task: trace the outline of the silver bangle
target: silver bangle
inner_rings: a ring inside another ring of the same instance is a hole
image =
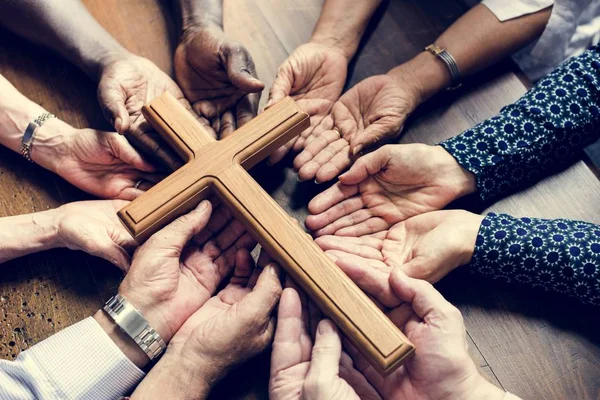
[[[31,151],[33,144],[34,139],[38,128],[42,126],[44,122],[51,118],[55,118],[55,115],[47,112],[44,112],[33,121],[29,123],[26,129],[22,138],[21,145],[21,152],[24,158],[33,163],[31,156]]]
[[[446,50],[434,44],[431,44],[424,49],[431,53],[441,60],[446,66],[450,72],[452,81],[451,85],[447,90],[453,90],[457,89],[461,86],[462,76],[459,68],[453,56]]]
[[[118,293],[107,301],[103,309],[111,318],[120,329],[133,339],[149,358],[153,360],[162,354],[166,347],[165,342],[152,326],[148,322],[141,313],[122,296]]]

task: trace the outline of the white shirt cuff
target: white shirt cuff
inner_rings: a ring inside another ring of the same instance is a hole
[[[484,5],[502,22],[525,15],[537,12],[555,4],[555,0],[483,0],[482,3]]]
[[[49,383],[56,390],[57,398],[78,399],[115,399],[130,393],[146,374],[128,359],[93,318],[89,317],[63,330],[25,351],[21,355],[36,364]]]

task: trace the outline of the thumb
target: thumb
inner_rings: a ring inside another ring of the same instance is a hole
[[[278,72],[273,83],[269,92],[269,98],[267,103],[267,107],[278,102],[283,99],[287,96],[291,94],[293,79],[293,73],[289,69],[287,64],[280,67]]]
[[[97,243],[91,248],[87,249],[90,255],[102,258],[110,262],[126,273],[129,269],[131,261],[131,257],[123,247],[114,242],[109,239]]]
[[[109,133],[107,137],[109,145],[114,155],[127,164],[141,171],[148,172],[154,172],[155,168],[152,165],[145,161],[124,136],[112,134]]]
[[[358,184],[369,176],[374,175],[386,167],[390,159],[391,151],[390,145],[388,145],[380,148],[373,152],[359,158],[357,160],[347,172],[339,176],[339,180],[344,184],[349,185]]]
[[[228,77],[232,84],[241,90],[247,93],[253,93],[263,91],[265,84],[256,78],[255,66],[251,56],[245,48],[239,43],[232,42],[226,45],[224,49],[226,68]]]
[[[429,315],[444,314],[447,309],[454,308],[430,283],[423,280],[408,277],[401,269],[400,267],[396,267],[392,272],[390,276],[390,285],[397,295],[401,300],[412,304],[413,311],[422,319],[426,319]]]
[[[130,126],[129,114],[125,106],[126,99],[123,90],[108,83],[103,80],[101,80],[98,88],[97,97],[103,113],[106,120],[111,123],[119,134],[125,134]]]
[[[342,349],[341,339],[333,322],[329,320],[322,320],[318,325],[316,332],[315,342],[312,353],[310,368],[306,378],[304,388],[309,398],[319,398],[322,393],[331,388],[320,386],[324,382],[333,382],[335,378],[339,375],[339,366]]]
[[[208,200],[203,200],[193,211],[181,216],[161,230],[155,233],[144,246],[146,248],[173,250],[177,253],[172,256],[179,256],[183,248],[191,239],[195,235],[205,228],[210,218],[212,207]]]

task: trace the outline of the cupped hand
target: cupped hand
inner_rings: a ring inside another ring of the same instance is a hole
[[[97,200],[68,203],[54,210],[58,244],[61,247],[66,247],[72,250],[80,250],[92,255],[103,258],[114,264],[125,272],[129,269],[132,251],[138,246],[136,242],[117,217],[118,210],[127,205],[128,201],[118,200]]]
[[[140,310],[165,341],[169,340],[188,318],[210,299],[223,279],[230,274],[233,269],[237,250],[243,248],[253,248],[255,243],[241,223],[234,219],[226,223],[223,229],[210,238],[195,238],[209,223],[212,208],[211,203],[205,200],[193,211],[180,217],[164,228],[156,233],[143,245],[136,252],[130,269],[119,289],[121,294]]]
[[[374,234],[357,237],[323,236],[316,239],[316,243],[331,256],[350,278],[365,285],[375,285],[376,281],[368,281],[373,275],[387,276],[394,267],[398,267],[411,277],[425,280],[434,283],[441,279],[455,268],[469,263],[472,257],[479,229],[483,216],[460,210],[450,210],[426,213],[396,224],[387,230]],[[364,268],[355,268],[362,263],[374,271],[367,275]],[[395,306],[393,297],[389,297],[383,305]]]
[[[386,287],[385,291],[396,296],[400,305],[386,312],[393,323],[403,331],[416,348],[414,356],[408,359],[405,364],[388,376],[383,378],[350,344],[348,348],[358,369],[385,399],[426,399],[430,400],[447,399],[502,399],[505,392],[485,380],[479,373],[475,364],[469,355],[465,327],[460,311],[446,300],[430,283],[422,280],[410,278],[397,268],[389,276],[373,278],[379,280],[382,287]],[[363,286],[363,290],[382,302],[381,291]],[[365,267],[368,275],[370,269]]]
[[[399,135],[406,119],[418,105],[415,93],[407,85],[388,75],[376,75],[363,80],[349,90],[334,104],[330,115],[323,119],[320,125],[311,136],[307,138],[302,152],[296,156],[293,164],[301,181],[315,179],[317,183],[328,181],[336,177],[352,163],[353,158],[361,154],[361,151],[385,140]]]
[[[308,207],[310,214],[306,220],[306,226],[318,236],[335,234],[341,236],[360,236],[384,230],[399,222],[423,213],[440,209],[458,198],[476,190],[475,177],[469,172],[463,169],[454,158],[441,147],[418,144],[402,144],[400,145],[386,145],[371,153],[359,158],[349,170],[339,178],[339,182],[318,195],[310,202]]]
[[[227,39],[222,28],[214,24],[188,27],[182,35],[182,39],[175,52],[174,65],[177,81],[196,112],[208,120],[220,137],[224,137],[254,117],[257,112],[260,92],[264,89],[264,85],[257,77],[254,63],[250,54],[240,43]]]
[[[161,177],[153,173],[155,168],[145,161],[142,157],[132,146],[126,138],[116,133],[87,129],[75,130],[69,126],[66,131],[61,134],[61,144],[53,150],[54,154],[53,170],[64,179],[84,191],[103,198],[132,200],[141,194]],[[135,185],[139,180],[143,180],[144,185]],[[43,153],[50,150],[40,148]]]
[[[172,95],[187,109],[191,111],[191,107],[180,88],[169,76],[148,59],[129,54],[125,56],[107,61],[102,69],[97,94],[98,100],[106,118],[115,128],[118,133],[126,135],[133,144],[149,156],[173,170],[179,168],[182,164],[181,159],[159,139],[151,126],[145,119],[142,113],[142,107],[158,96],[166,92]]]
[[[334,324],[328,320],[322,320],[317,327],[314,347],[308,332],[306,320],[307,316],[298,292],[292,288],[285,288],[279,304],[278,317],[271,360],[271,375],[269,385],[269,398],[276,400],[315,399],[343,400],[350,399],[379,399],[377,392],[354,367],[351,359],[342,350],[341,339]]]
[[[269,160],[271,164],[279,162],[290,150],[299,151],[304,148],[306,141],[329,113],[342,92],[347,75],[347,68],[349,60],[342,50],[329,45],[313,42],[309,42],[298,47],[283,63],[279,68],[276,78],[270,90],[268,105],[275,103],[290,95],[297,103],[301,109],[310,116],[310,127],[303,131],[299,137],[295,138],[270,155]]]

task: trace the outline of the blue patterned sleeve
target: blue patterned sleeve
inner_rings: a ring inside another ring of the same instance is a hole
[[[600,47],[593,47],[579,56],[572,58],[541,80],[517,102],[503,108],[499,114],[452,138],[440,143],[466,169],[476,175],[479,197],[485,203],[490,203],[512,192],[526,187],[548,175],[559,171],[579,159],[582,149],[600,136]]]
[[[490,213],[484,219],[481,224],[470,266],[471,271],[478,274],[507,282],[516,282],[531,286],[562,293],[575,297],[585,303],[600,305],[600,226],[589,223],[562,219],[552,220],[528,218],[517,218],[507,215]]]

